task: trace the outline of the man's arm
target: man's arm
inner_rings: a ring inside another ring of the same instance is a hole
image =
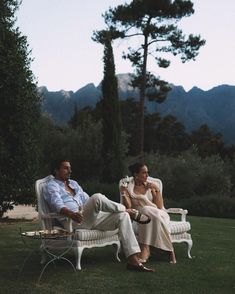
[[[60,190],[56,182],[51,181],[48,184],[45,188],[45,190],[43,194],[46,201],[49,205],[52,210],[57,212],[58,213],[68,217],[72,219],[76,222],[80,223],[83,219],[83,217],[81,213],[79,212],[74,212],[68,209],[64,204],[63,200],[61,199]]]
[[[61,207],[60,214],[61,214],[70,218],[76,222],[79,223],[81,223],[83,220],[84,219],[82,213],[78,212],[74,212],[70,211],[67,207],[63,207],[62,209]]]

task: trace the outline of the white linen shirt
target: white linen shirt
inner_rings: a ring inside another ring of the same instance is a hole
[[[70,211],[77,212],[79,209],[79,207],[84,205],[89,198],[89,195],[85,192],[83,190],[78,184],[76,181],[72,180],[68,180],[68,183],[69,187],[75,191],[75,195],[74,196],[69,192],[65,189],[65,187],[64,182],[54,178],[49,181],[45,187],[43,192],[44,198],[48,204],[52,212],[60,213],[60,211],[63,207],[67,207]]]

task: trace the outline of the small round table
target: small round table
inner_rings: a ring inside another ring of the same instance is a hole
[[[72,262],[64,256],[68,251],[70,251],[73,246],[74,238],[74,232],[69,232],[62,230],[46,230],[26,232],[22,232],[20,228],[20,234],[25,245],[27,245],[25,239],[25,237],[33,239],[40,240],[41,241],[41,245],[40,247],[44,254],[45,253],[50,259],[50,260],[46,262],[43,268],[40,273],[37,283],[39,283],[45,270],[48,266],[48,265],[57,260],[63,260],[69,263],[72,267],[75,272],[76,272],[76,270]],[[23,269],[26,262],[31,255],[31,253],[26,257],[20,271],[21,273]],[[60,247],[56,246],[58,240],[63,242],[64,239],[64,246]],[[59,253],[58,254],[54,253],[59,249]],[[48,245],[48,242],[52,244]]]

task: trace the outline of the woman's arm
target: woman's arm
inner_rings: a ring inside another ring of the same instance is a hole
[[[122,202],[125,206],[128,210],[129,209],[133,206],[132,205],[129,192],[128,191],[126,188],[121,186],[119,189],[120,189],[120,194],[122,198]]]
[[[155,184],[151,183],[148,182],[147,184],[149,189],[151,190],[152,195],[153,199],[152,202],[160,209],[164,208],[164,204],[162,195],[161,194],[160,190]]]

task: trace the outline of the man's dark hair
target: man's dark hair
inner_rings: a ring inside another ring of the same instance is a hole
[[[58,170],[63,162],[70,162],[70,160],[66,158],[59,158],[54,160],[53,160],[51,164],[51,174],[55,176],[55,170]]]

